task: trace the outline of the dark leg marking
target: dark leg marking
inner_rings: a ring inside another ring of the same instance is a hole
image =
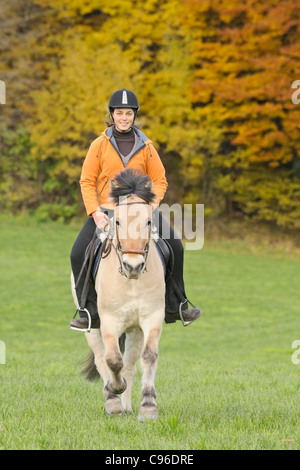
[[[158,358],[158,354],[154,351],[153,351],[149,345],[146,345],[146,346],[142,354],[142,357],[144,361],[152,365],[153,366],[157,360]]]
[[[123,362],[122,355],[120,354],[116,354],[113,358],[110,356],[109,355],[106,359],[106,363],[113,373],[119,373],[123,366]]]
[[[151,387],[147,386],[142,390],[142,394],[141,399],[142,399],[141,406],[146,407],[153,406],[153,405],[155,402],[156,397],[156,393],[154,387]]]

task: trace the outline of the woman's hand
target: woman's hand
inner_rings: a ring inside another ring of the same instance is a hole
[[[96,225],[98,228],[103,230],[108,223],[108,217],[105,213],[100,210],[96,210],[96,211],[92,213],[92,216]]]

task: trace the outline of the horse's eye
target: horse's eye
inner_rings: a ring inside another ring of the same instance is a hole
[[[119,228],[120,224],[119,220],[116,220],[116,226],[118,226]]]
[[[147,222],[147,226],[150,227],[151,225],[151,220],[148,220]]]

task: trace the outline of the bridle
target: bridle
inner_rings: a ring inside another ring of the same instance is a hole
[[[115,229],[117,242],[115,246],[113,242],[114,230],[114,226],[109,218],[108,226],[109,224],[109,229],[107,237],[104,243],[109,244],[104,246],[102,252],[102,258],[106,258],[109,254],[113,246],[120,264],[119,270],[120,274],[127,276],[126,274],[121,256],[125,254],[138,254],[144,256],[144,267],[141,273],[143,273],[146,269],[146,264],[148,256],[149,250],[149,242],[145,246],[144,250],[127,249],[123,249],[120,242],[119,237],[117,224]],[[115,206],[122,206],[120,205],[126,206],[130,205],[139,204],[150,205],[145,201],[137,201],[135,202],[119,203]],[[152,222],[149,226],[149,239],[150,241],[150,233]]]

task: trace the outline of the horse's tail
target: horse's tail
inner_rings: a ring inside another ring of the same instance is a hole
[[[126,335],[124,332],[119,339],[119,347],[122,354],[124,354],[125,349],[125,345]]]
[[[91,381],[92,381],[96,380],[100,378],[100,375],[96,367],[95,362],[94,353],[91,351],[87,357],[83,362],[83,369],[81,370],[81,374],[85,376],[86,380]]]
[[[100,375],[95,364],[95,359],[93,351],[90,351],[89,355],[87,357],[83,362],[83,369],[81,370],[81,374],[85,376],[86,380],[91,381],[92,381],[96,380],[100,378]],[[119,345],[121,353],[123,354],[125,350],[125,343],[126,335],[124,332],[119,339]]]

